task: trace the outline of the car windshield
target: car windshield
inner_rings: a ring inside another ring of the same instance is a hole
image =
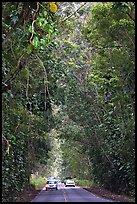
[[[58,182],[54,181],[47,181],[47,184],[56,184]]]
[[[67,182],[75,182],[72,180],[67,180]]]

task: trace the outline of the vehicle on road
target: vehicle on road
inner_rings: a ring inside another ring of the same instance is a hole
[[[74,180],[70,179],[67,179],[65,183],[65,185],[66,187],[71,186],[75,187],[75,183]]]
[[[72,178],[70,177],[63,177],[61,181],[62,183],[66,184],[67,179],[68,180],[72,180]]]
[[[51,180],[57,181],[59,180],[55,177],[50,177],[46,180],[52,181]]]
[[[58,190],[58,185],[56,180],[48,180],[46,184],[46,191],[49,189],[53,189]]]

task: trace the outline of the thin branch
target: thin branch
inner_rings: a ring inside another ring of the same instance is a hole
[[[94,111],[93,113],[98,122],[98,124],[101,124],[101,120],[97,112],[98,111]]]
[[[36,21],[36,17],[39,7],[39,2],[37,2],[37,7],[35,13],[33,17],[32,26],[32,33],[30,39],[30,44],[32,44],[33,46],[32,39],[33,41],[34,29],[34,24]]]
[[[45,84],[44,82],[45,87],[45,91],[44,89],[45,95],[45,111],[46,109],[46,94],[47,92],[50,99],[49,89],[48,88],[48,83],[46,83],[48,80],[47,72],[43,62],[36,53],[36,57],[37,57],[39,61],[41,66],[43,67],[44,71],[44,80]]]
[[[17,131],[17,130],[20,125],[19,121],[14,131],[13,136]]]
[[[3,83],[2,92],[6,92],[8,88],[9,90],[10,88],[8,87],[11,87],[11,85],[14,80],[20,72],[25,66],[26,62],[28,58],[27,59],[28,53],[22,61],[22,59],[25,54],[25,52],[19,59],[17,64],[17,68],[14,73],[12,73],[8,79],[5,81],[1,83]]]
[[[133,45],[135,48],[135,42],[133,42],[132,38],[130,36],[127,31],[126,29],[125,31],[127,36],[130,41]]]
[[[15,60],[17,60],[13,51],[12,42],[11,40],[11,50]]]
[[[3,82],[2,81],[3,87],[8,87],[8,85]]]
[[[104,155],[109,163],[110,163],[111,166],[113,166],[113,163],[112,162],[106,153],[101,144],[97,135],[96,129],[95,131],[95,137],[98,143],[100,148],[104,154]]]
[[[85,7],[85,4],[89,3],[87,2],[82,5],[73,13],[65,19],[61,22],[63,22],[67,20],[71,17],[76,13],[78,12],[76,11],[79,11],[84,5]]]
[[[27,80],[26,93],[26,98],[28,98],[28,94],[29,82],[29,74]]]
[[[82,79],[79,77],[72,71],[71,73],[73,77],[74,77],[78,80],[76,81],[79,81],[81,85],[82,83]]]
[[[113,47],[107,46],[95,46],[91,48],[93,49],[106,49],[119,48],[130,48],[127,46],[117,45],[115,46],[111,46]]]
[[[131,14],[127,12],[127,14],[132,21],[134,21],[135,24],[135,19]]]
[[[9,142],[3,134],[2,135],[3,148],[4,150],[4,144],[6,144],[6,152],[9,154],[10,143]]]

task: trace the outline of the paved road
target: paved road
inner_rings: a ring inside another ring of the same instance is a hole
[[[31,202],[114,202],[114,201],[99,197],[87,191],[86,190],[76,186],[77,187],[65,187],[64,184],[59,183],[58,186],[58,190],[50,190],[46,191],[44,186],[44,188],[42,190]]]

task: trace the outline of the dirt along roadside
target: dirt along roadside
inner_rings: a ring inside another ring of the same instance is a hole
[[[30,202],[38,195],[41,190],[31,189],[33,188],[25,190],[21,193],[19,193],[21,194],[17,197],[15,202]]]
[[[114,200],[114,201],[125,202],[135,202],[135,198],[124,195],[121,195],[115,194],[107,190],[102,187],[83,187],[84,189],[89,191],[94,194],[95,194],[104,198],[108,198]]]

